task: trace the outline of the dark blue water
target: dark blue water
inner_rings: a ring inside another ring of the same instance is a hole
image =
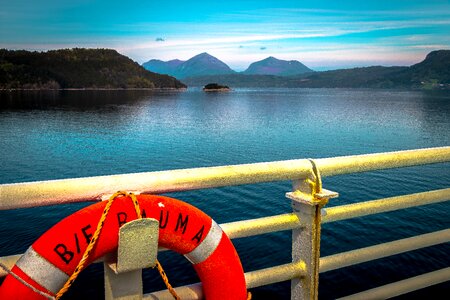
[[[450,145],[450,93],[444,92],[321,89],[255,89],[213,94],[195,90],[184,92],[118,91],[71,91],[48,93],[0,93],[0,183],[7,183],[173,169],[303,158],[327,157]],[[322,256],[450,227],[449,202],[323,225]],[[319,295],[321,299],[332,299],[445,267],[450,265],[450,245],[444,244],[321,274]],[[450,164],[433,165],[324,178],[324,187],[340,192],[340,197],[331,201],[330,206],[449,187],[450,183]],[[196,205],[220,223],[290,212],[290,204],[283,194],[291,188],[288,181],[169,194]],[[82,204],[6,211],[0,211],[0,256],[22,253],[46,230],[62,218],[89,204]],[[240,255],[245,271],[249,271],[290,262],[291,242],[290,231],[233,241]],[[94,265],[85,270],[65,299],[103,297],[102,265]],[[161,253],[160,258],[174,286],[199,281],[189,263],[177,254]],[[289,299],[290,284],[287,282],[254,289],[255,299]],[[406,299],[448,293],[450,284],[442,284],[402,297]],[[164,288],[162,281],[153,269],[144,272],[146,292]]]

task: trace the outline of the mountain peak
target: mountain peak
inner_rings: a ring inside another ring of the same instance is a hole
[[[213,56],[205,52],[204,52],[193,57],[182,64],[178,68],[175,77],[180,78],[209,75],[219,75],[230,74],[235,73],[230,67],[220,60]]]
[[[447,58],[450,56],[450,50],[436,50],[434,51],[430,51],[432,52],[428,53],[425,59],[425,61],[428,60],[435,60]]]
[[[294,60],[288,61],[278,59],[272,56],[267,57],[267,58],[257,62],[253,63],[242,73],[248,75],[267,75],[288,76],[297,75],[310,72],[314,72],[313,71],[298,61]]]
[[[213,60],[218,60],[218,61],[220,60],[206,52],[204,52],[199,54],[198,54],[189,59],[189,60],[196,59]]]
[[[206,52],[204,52],[194,56],[187,61],[196,60],[215,60],[220,61],[220,60]]]
[[[412,73],[413,80],[420,82],[425,82],[434,80],[438,80],[440,83],[444,83],[446,84],[450,83],[450,50],[439,50],[430,52],[422,62],[415,64],[410,67],[410,70]]]
[[[204,53],[201,53],[193,57],[204,57],[202,56],[209,57],[213,57],[213,56],[206,52],[202,52]]]

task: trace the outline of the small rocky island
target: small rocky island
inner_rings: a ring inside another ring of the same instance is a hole
[[[228,86],[222,85],[220,85],[216,83],[211,83],[209,84],[208,84],[203,87],[203,91],[208,92],[224,92],[232,90]]]

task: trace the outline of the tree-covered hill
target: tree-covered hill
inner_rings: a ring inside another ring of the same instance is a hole
[[[380,66],[319,72],[311,75],[301,82],[300,87],[345,87],[354,88],[354,87],[371,88],[450,88],[450,50],[437,50],[429,53],[423,61],[408,67],[382,67]]]
[[[187,86],[170,76],[153,73],[146,70],[137,63],[113,50],[109,49],[94,49],[74,48],[48,51],[44,52],[33,52],[22,50],[13,51],[0,48],[0,89],[48,89],[71,88],[183,88]]]
[[[450,84],[450,50],[439,50],[430,52],[423,61],[410,67],[411,78],[409,79],[413,82],[417,84],[429,83],[433,82],[435,84]]]
[[[409,69],[406,67],[390,67],[374,66],[372,67],[368,67],[318,72],[301,79],[295,84],[301,87],[309,87],[346,88],[407,88],[411,86],[403,79],[398,79]]]

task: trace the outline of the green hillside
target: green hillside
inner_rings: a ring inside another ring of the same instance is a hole
[[[44,52],[31,52],[23,50],[16,51],[0,49],[0,89],[49,89],[72,88],[185,88],[184,84],[170,76],[153,73],[146,70],[137,63],[113,50],[107,49],[90,49],[77,48],[56,50]]]

